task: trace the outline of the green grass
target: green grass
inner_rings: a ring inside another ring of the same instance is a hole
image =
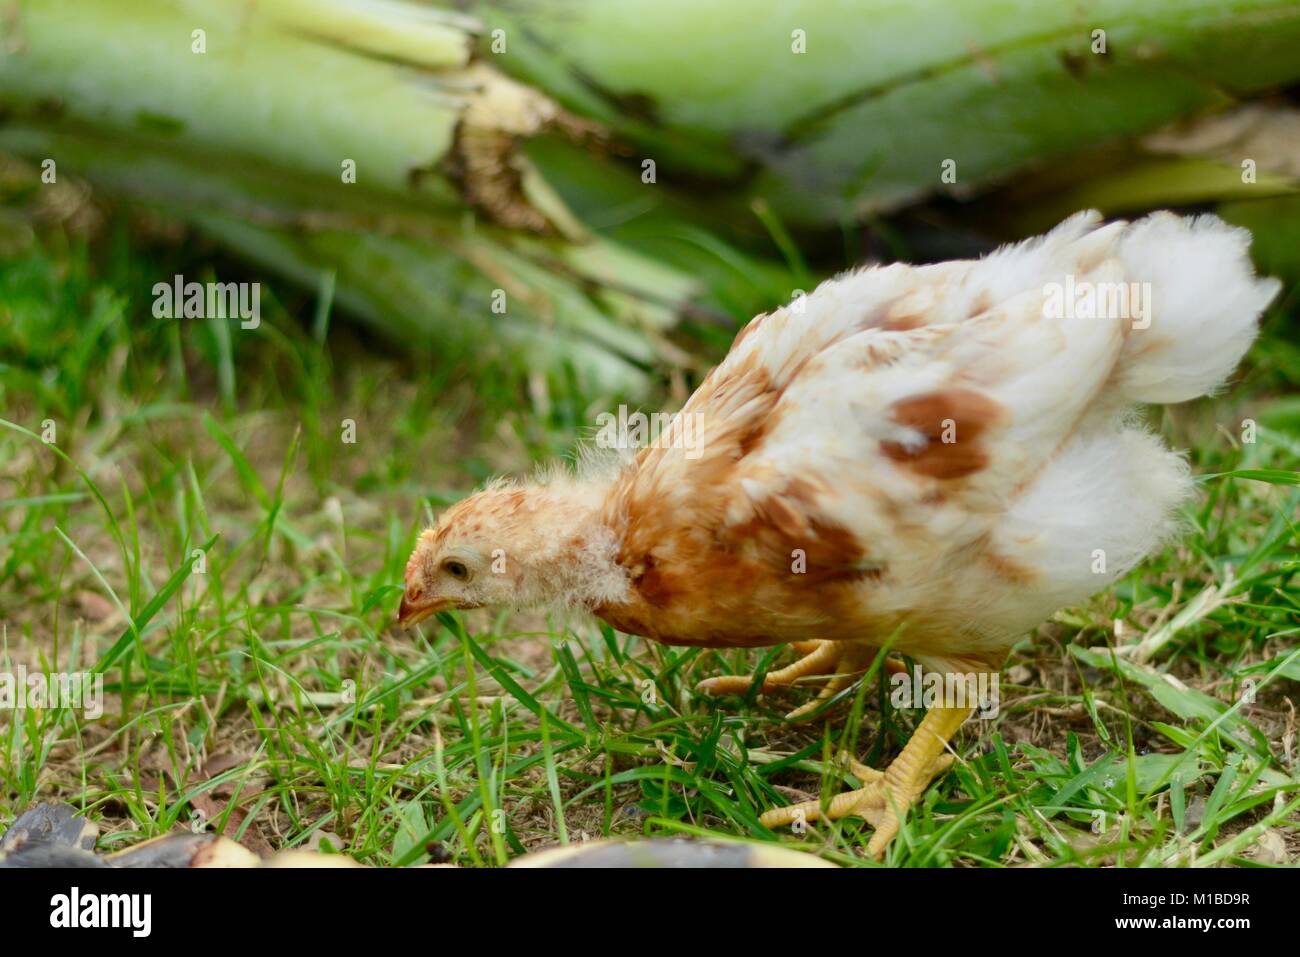
[[[94,255],[55,236],[0,265],[0,655],[31,668],[103,671],[108,705],[98,721],[70,709],[0,713],[0,831],[32,800],[67,799],[101,822],[110,849],[185,826],[219,828],[256,849],[323,845],[372,864],[498,865],[530,849],[609,834],[692,834],[777,841],[856,866],[871,830],[856,818],[773,835],[757,823],[765,807],[849,785],[835,758],[846,748],[881,766],[897,753],[921,715],[894,709],[875,674],[847,692],[830,722],[791,726],[780,716],[807,692],[714,702],[692,695],[695,682],[718,671],[746,672],[789,660],[782,648],[750,654],[664,647],[593,624],[522,615],[441,615],[408,636],[392,626],[403,566],[418,530],[442,506],[493,473],[566,452],[612,398],[553,393],[522,405],[520,381],[368,342],[305,299],[265,302],[261,328],[151,317],[148,290],[160,277],[213,275],[203,251],[146,250],[117,236]],[[1296,461],[1300,461],[1300,363],[1293,296],[1276,314],[1233,390],[1222,399],[1164,413],[1160,426],[1205,475],[1186,538],[1083,607],[1063,611],[1017,647],[1004,675],[1000,716],[968,723],[956,742],[962,761],[913,810],[886,863],[923,866],[1253,864],[1297,859],[1300,840],[1294,697],[1300,676]],[[1112,654],[1118,621],[1121,644],[1147,637],[1152,653],[1143,662]],[[1255,443],[1241,442],[1244,418],[1259,424]],[[342,442],[344,419],[356,422],[356,444]],[[58,430],[53,447],[40,440],[48,419]]]

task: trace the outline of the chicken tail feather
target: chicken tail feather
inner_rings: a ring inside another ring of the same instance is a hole
[[[1256,336],[1259,316],[1279,292],[1280,281],[1256,277],[1249,255],[1250,234],[1211,215],[1183,217],[1162,211],[1129,225],[1118,239],[1118,254],[1123,267],[1131,321],[1113,380],[1127,401],[1162,404],[1184,402],[1213,392],[1222,386]]]

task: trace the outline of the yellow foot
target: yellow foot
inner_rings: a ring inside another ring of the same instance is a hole
[[[764,693],[796,685],[804,678],[829,678],[815,698],[785,715],[788,720],[804,719],[830,698],[845,688],[868,667],[876,652],[874,647],[851,642],[809,641],[791,645],[805,656],[788,666],[766,673],[760,690]],[[754,681],[754,675],[726,675],[709,678],[696,685],[696,692],[717,696],[746,694]],[[890,672],[903,669],[901,662],[886,659],[885,666]]]
[[[945,751],[947,742],[971,712],[969,708],[935,708],[930,710],[900,755],[882,773],[848,757],[849,770],[864,784],[861,788],[839,794],[823,809],[819,800],[768,810],[759,818],[762,824],[771,829],[813,821],[822,817],[833,820],[848,816],[862,817],[876,829],[866,851],[871,858],[879,859],[890,842],[898,832],[907,810],[924,792],[929,783],[952,765],[953,755]]]

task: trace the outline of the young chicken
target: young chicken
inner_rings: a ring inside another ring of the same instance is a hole
[[[521,484],[497,482],[447,510],[421,538],[407,566],[399,620],[409,624],[441,609],[555,604],[585,609],[624,632],[682,646],[747,647],[799,642],[807,657],[765,677],[766,691],[812,675],[832,676],[823,698],[845,685],[884,644],[940,674],[996,675],[1014,642],[1058,609],[1085,599],[1122,575],[1177,529],[1173,512],[1191,488],[1187,464],[1132,418],[1135,403],[1181,403],[1218,389],[1246,350],[1279,282],[1254,278],[1246,234],[1209,215],[1192,219],[1161,212],[1129,225],[1083,212],[1046,234],[975,261],[862,269],[826,282],[804,300],[752,320],[684,407],[669,435],[612,468]],[[773,809],[761,818],[768,827],[819,817],[861,816],[876,828],[867,851],[877,858],[899,829],[901,816],[952,759],[946,747],[975,702],[946,700],[929,710],[906,747],[883,772],[850,762],[863,786],[831,800]],[[703,682],[706,693],[744,692],[752,679],[733,675]],[[688,422],[698,433],[694,443],[679,441]]]

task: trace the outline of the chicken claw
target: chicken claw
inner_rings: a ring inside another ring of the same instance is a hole
[[[855,643],[813,640],[792,644],[804,656],[792,664],[766,674],[761,689],[763,693],[797,685],[800,679],[823,677],[830,678],[814,699],[788,713],[786,719],[792,721],[805,720],[826,701],[845,688],[866,669],[876,652],[874,647]],[[713,696],[746,695],[754,680],[754,675],[720,675],[703,680],[696,687],[695,691]],[[900,662],[886,658],[885,668],[891,672],[904,669]]]
[[[948,741],[970,714],[971,708],[931,708],[904,749],[884,772],[868,767],[848,757],[849,770],[862,782],[863,787],[836,795],[823,811],[820,801],[810,801],[769,810],[760,816],[761,823],[770,829],[825,818],[833,820],[848,816],[861,816],[876,829],[867,847],[867,855],[878,860],[899,829],[905,812],[921,795],[932,780],[942,774],[951,766],[954,756],[945,752]]]

